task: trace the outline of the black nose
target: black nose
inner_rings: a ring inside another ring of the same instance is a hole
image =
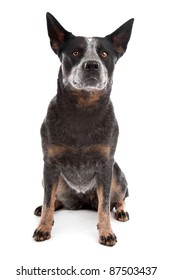
[[[84,63],[84,69],[87,71],[94,71],[92,70],[97,71],[99,68],[99,62],[95,61],[88,61]]]

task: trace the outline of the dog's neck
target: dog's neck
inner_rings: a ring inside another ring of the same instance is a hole
[[[58,86],[56,100],[57,105],[57,109],[59,116],[67,126],[73,129],[73,125],[75,130],[89,130],[104,120],[112,109],[112,104],[110,99],[110,95],[111,87],[109,90],[105,89],[105,92],[89,91],[80,90],[76,91],[71,89],[71,91],[64,87],[61,75],[61,69],[58,78]]]
[[[76,89],[70,86],[64,86],[63,81],[61,68],[60,68],[58,76],[57,85],[57,100],[60,99],[62,103],[60,104],[63,104],[70,108],[74,109],[79,110],[90,111],[100,110],[102,106],[107,106],[107,105],[110,101],[110,94],[112,85],[111,81],[109,84],[109,88],[107,87],[102,90],[98,90],[97,88]]]

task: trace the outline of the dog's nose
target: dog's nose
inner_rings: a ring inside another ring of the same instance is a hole
[[[94,71],[92,70],[97,71],[99,68],[99,62],[95,61],[88,61],[84,63],[84,69],[87,71]]]

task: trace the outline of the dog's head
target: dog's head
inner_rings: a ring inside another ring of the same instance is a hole
[[[78,37],[65,30],[53,16],[49,13],[47,13],[47,20],[48,34],[50,39],[50,43],[53,50],[60,58],[62,65],[62,77],[63,86],[69,89],[76,90],[83,90],[87,91],[96,90],[98,91],[106,88],[112,84],[112,78],[115,62],[125,53],[131,34],[134,19],[131,19],[125,23],[115,31],[109,35],[105,36],[104,38],[96,37],[86,38],[88,37]]]

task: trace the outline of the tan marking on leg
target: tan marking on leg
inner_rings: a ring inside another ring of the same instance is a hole
[[[104,209],[103,200],[103,187],[99,187],[97,190],[98,202],[98,220],[99,238],[99,242],[104,245],[111,246],[115,245],[116,241],[116,238],[112,230],[110,220],[110,207],[107,208],[109,209]]]
[[[115,207],[117,211],[123,211],[121,210],[125,211],[125,201],[123,200],[124,201],[115,202]]]
[[[114,174],[112,178],[111,189],[111,203],[115,208],[116,210],[115,215],[115,219],[119,221],[124,222],[129,220],[129,216],[128,212],[125,211],[125,207],[124,194],[121,190],[121,187],[118,183],[117,185],[116,179]]]
[[[51,231],[53,222],[53,218],[55,207],[55,197],[57,186],[57,184],[54,184],[52,190],[50,204],[50,206],[48,207],[44,205],[42,207],[41,219],[38,227],[34,234],[34,239],[37,241],[42,241],[51,237]]]

